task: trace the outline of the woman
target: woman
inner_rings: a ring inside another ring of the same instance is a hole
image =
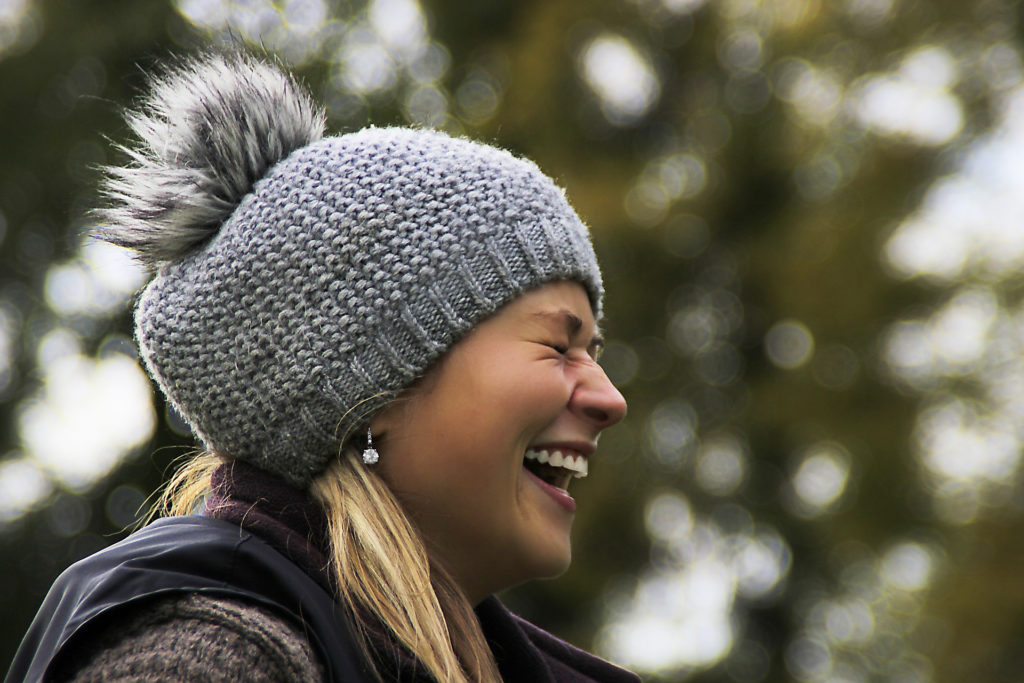
[[[140,139],[130,166],[109,171],[103,237],[133,250],[155,272],[136,308],[136,337],[146,368],[208,449],[177,474],[162,499],[166,517],[66,571],[51,591],[14,662],[11,679],[102,680],[635,680],[633,675],[572,647],[509,613],[492,594],[529,579],[559,575],[570,563],[569,533],[576,504],[568,491],[572,479],[586,475],[600,431],[624,417],[625,402],[597,364],[602,283],[587,231],[556,186],[531,163],[491,147],[429,131],[387,128],[323,138],[324,115],[286,73],[252,58],[207,56],[167,71],[130,124]]]

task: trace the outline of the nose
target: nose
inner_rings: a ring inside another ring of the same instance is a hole
[[[620,421],[626,415],[627,405],[623,396],[609,379],[602,368],[594,362],[581,379],[572,396],[572,409],[590,423],[602,430]]]

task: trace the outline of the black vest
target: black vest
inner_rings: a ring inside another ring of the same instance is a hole
[[[43,680],[67,644],[83,633],[86,626],[121,605],[174,592],[201,592],[216,596],[240,598],[268,608],[304,627],[325,669],[327,680],[350,683],[374,680],[353,641],[340,607],[316,581],[262,540],[232,523],[204,517],[193,516],[161,519],[116,544],[69,567],[58,577],[33,621],[16,654],[6,679],[8,683]]]

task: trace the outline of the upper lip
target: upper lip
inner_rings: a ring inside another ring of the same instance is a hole
[[[596,447],[594,443],[583,441],[548,441],[540,443],[531,444],[527,450],[544,450],[551,451],[555,450],[570,451],[583,455],[584,457],[588,457],[594,452]]]

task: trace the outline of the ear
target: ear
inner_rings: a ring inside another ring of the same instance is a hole
[[[393,401],[371,418],[369,425],[374,439],[382,439],[390,432],[393,427],[401,417],[401,407],[403,402],[399,401]]]
[[[430,392],[435,382],[435,378],[439,368],[447,357],[446,353],[424,374],[403,389],[372,417],[369,424],[374,439],[383,438],[391,431],[408,419],[417,402]]]

